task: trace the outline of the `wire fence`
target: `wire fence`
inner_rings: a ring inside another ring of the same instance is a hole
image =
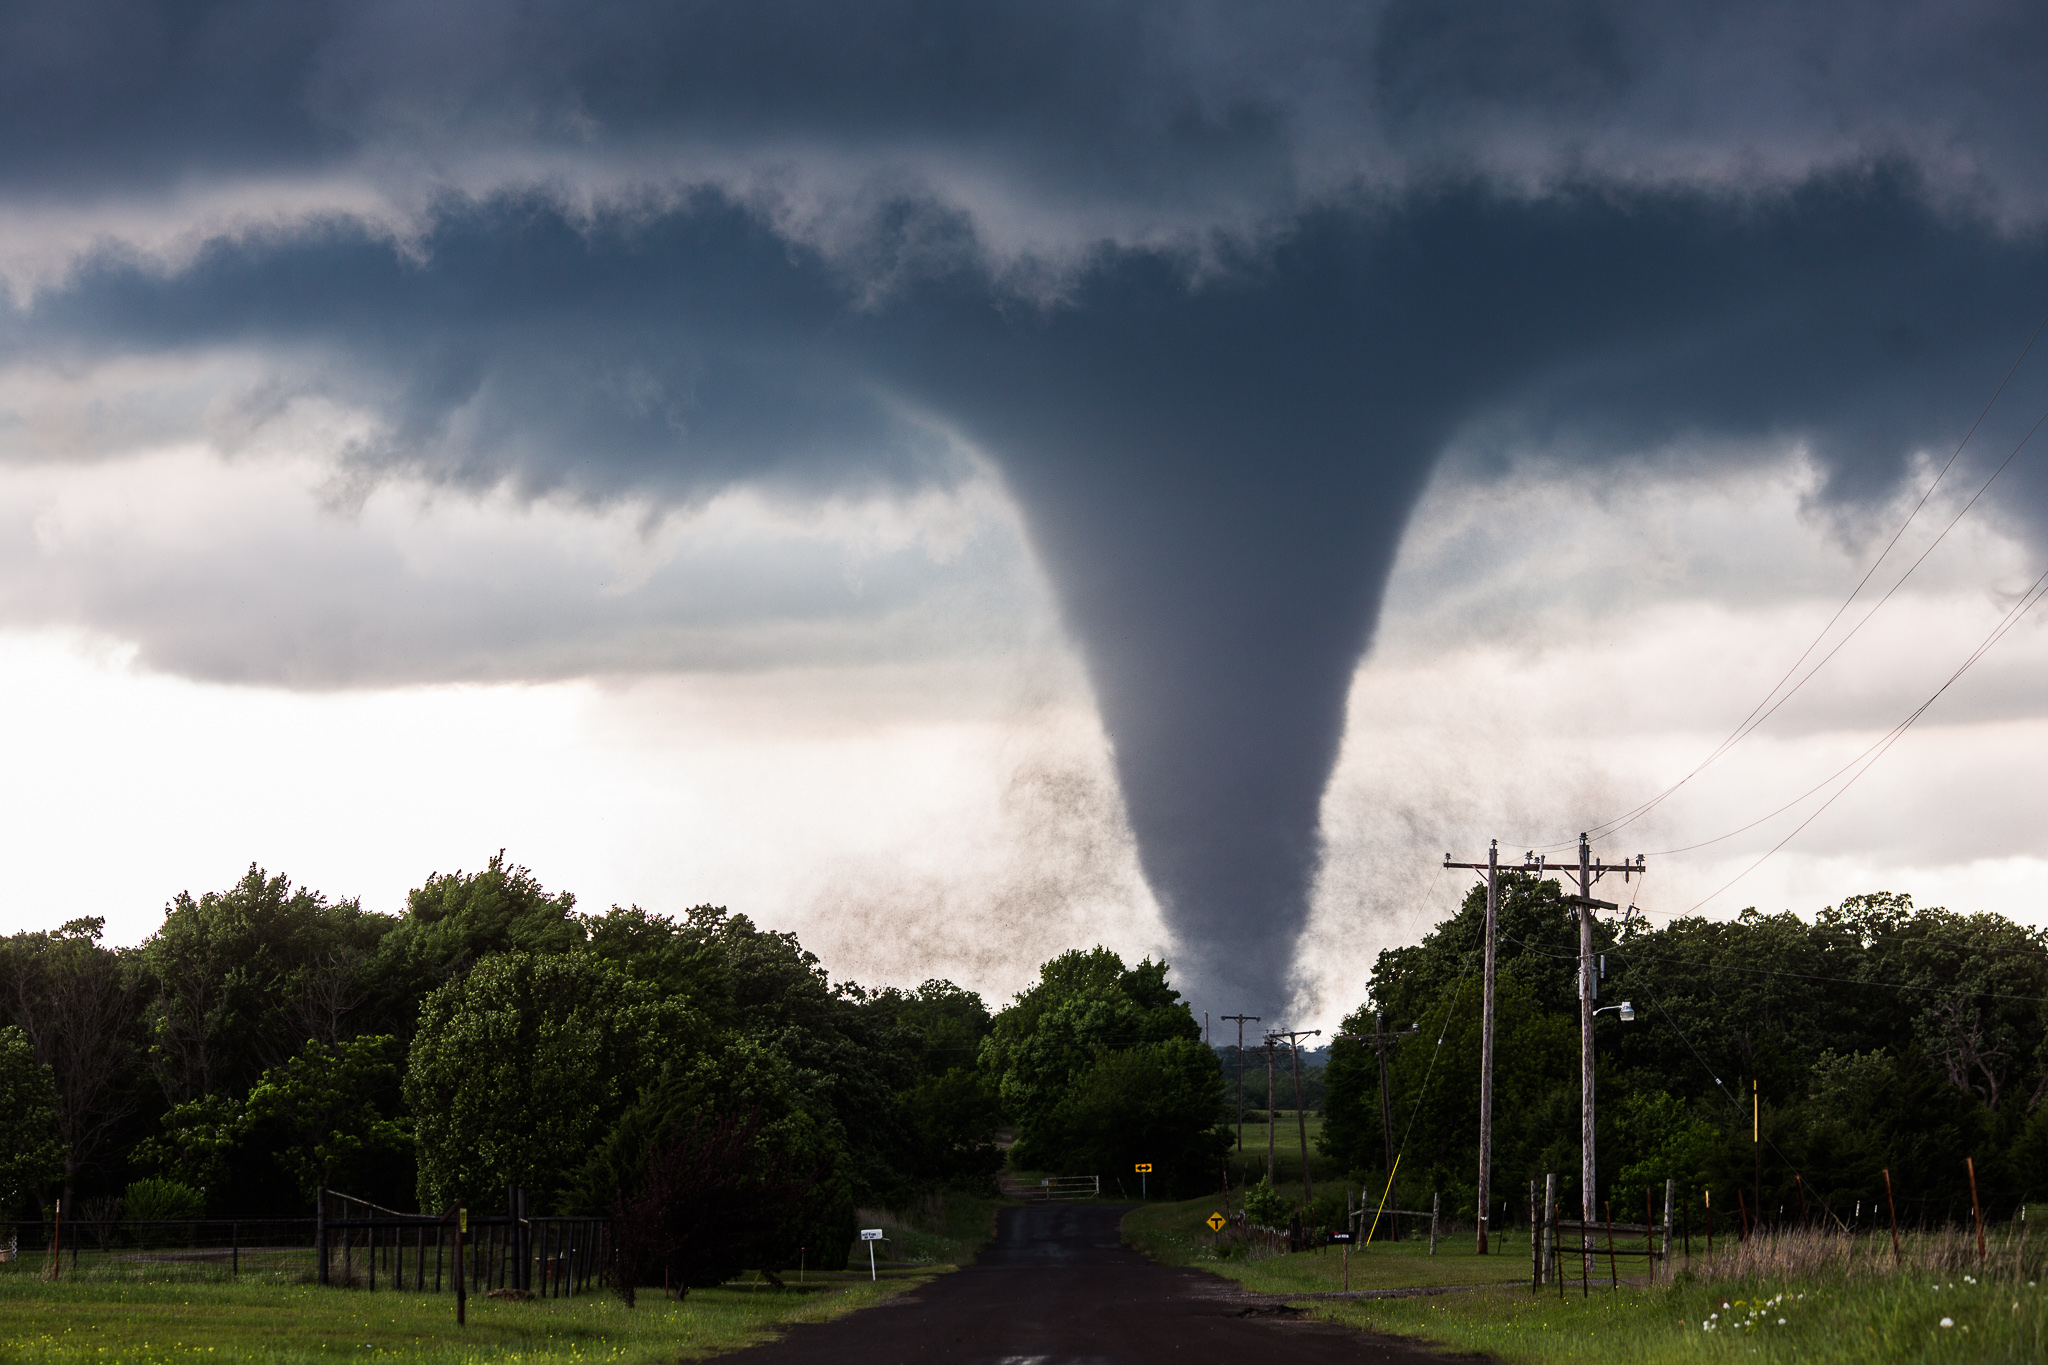
[[[524,1192],[514,1188],[502,1214],[437,1215],[400,1213],[333,1191],[323,1191],[314,1217],[156,1220],[65,1218],[0,1223],[0,1274],[86,1282],[253,1282],[323,1284],[372,1292],[453,1293],[459,1277],[469,1294],[517,1297],[570,1297],[607,1285],[614,1254],[611,1222],[607,1218],[527,1216]]]
[[[317,1220],[311,1217],[279,1219],[179,1220],[61,1219],[19,1221],[0,1225],[0,1273],[93,1282],[153,1280],[220,1281],[251,1278],[276,1282],[311,1283],[315,1277]]]

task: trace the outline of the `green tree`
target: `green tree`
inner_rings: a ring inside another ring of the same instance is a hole
[[[1217,1187],[1222,1158],[1234,1139],[1224,1122],[1224,1089],[1217,1055],[1198,1039],[1178,1038],[1117,1049],[1102,1048],[1020,1145],[1020,1164],[1099,1174],[1129,1180],[1136,1163],[1151,1163],[1149,1186],[1174,1197],[1188,1197]]]
[[[286,1062],[308,1036],[332,1043],[355,1031],[357,1016],[374,992],[369,963],[392,918],[364,912],[353,899],[331,904],[323,895],[252,865],[232,888],[199,896],[180,891],[167,908],[164,923],[139,949],[134,963],[145,995],[150,1064],[168,1104],[176,1105],[210,1095],[242,1095],[264,1069]]]
[[[131,1153],[132,1165],[193,1188],[217,1190],[228,1186],[246,1134],[241,1103],[227,1095],[207,1095],[173,1107],[162,1117],[161,1132],[141,1141]]]
[[[397,1099],[399,1044],[391,1035],[376,1035],[330,1045],[311,1040],[297,1057],[264,1073],[244,1101],[241,1124],[245,1131],[272,1130],[267,1146],[309,1199],[341,1178],[365,1177],[411,1155],[412,1143],[408,1120],[383,1113]]]
[[[1165,982],[1167,964],[1148,960],[1128,969],[1114,951],[1099,947],[1089,951],[1072,950],[1042,965],[1039,980],[996,1016],[980,1050],[980,1067],[993,1078],[1005,1112],[1017,1124],[1020,1141],[1026,1143],[1101,1052],[1178,1039],[1198,1040],[1201,1032],[1185,1002]]]
[[[544,1209],[597,1141],[664,1067],[683,1063],[702,1032],[686,1007],[586,952],[542,955],[508,951],[484,958],[467,976],[437,989],[423,1001],[403,1089],[417,1126],[419,1206],[432,1209],[521,1183]]]
[[[136,996],[124,956],[100,945],[105,920],[91,917],[70,921],[54,931],[15,934],[0,944],[0,1006],[26,1037],[38,1062],[51,1068],[64,1162],[62,1196],[69,1208],[80,1181],[114,1154],[133,1114],[142,1107],[149,1082],[140,1069]]]
[[[796,1263],[800,1247],[818,1269],[841,1269],[856,1227],[851,1189],[843,1174],[844,1148],[840,1127],[822,1088],[773,1049],[749,1039],[728,1037],[672,1071],[628,1108],[580,1170],[569,1204],[587,1214],[613,1212],[632,1228],[640,1284],[659,1281],[666,1267],[681,1286],[714,1286],[746,1267],[774,1272]]]
[[[0,1028],[0,1218],[10,1215],[25,1193],[63,1174],[64,1154],[58,1126],[56,1086],[51,1068],[37,1061],[27,1037],[18,1027]]]
[[[495,953],[560,954],[582,947],[588,938],[584,921],[574,914],[575,896],[567,892],[550,894],[525,866],[507,866],[501,849],[479,873],[434,873],[408,895],[406,912],[379,942],[377,968],[382,990],[396,1002],[412,1001],[469,970],[476,963]],[[416,1020],[405,1017],[400,1024],[408,1029]]]

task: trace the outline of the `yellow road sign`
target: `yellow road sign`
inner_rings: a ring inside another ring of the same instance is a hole
[[[1142,1174],[1149,1174],[1153,1167],[1151,1163],[1137,1163],[1135,1166],[1135,1172]]]
[[[1213,1212],[1206,1221],[1213,1231],[1219,1232],[1225,1226],[1227,1219],[1219,1212]]]

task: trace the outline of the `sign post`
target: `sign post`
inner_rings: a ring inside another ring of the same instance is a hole
[[[1343,1264],[1343,1290],[1348,1293],[1348,1252],[1354,1236],[1348,1232],[1331,1234],[1327,1240],[1341,1244]]]
[[[1152,1163],[1135,1163],[1135,1170],[1141,1177],[1141,1200],[1147,1199],[1146,1188],[1146,1178],[1153,1168]]]
[[[863,1229],[860,1234],[863,1242],[867,1244],[870,1257],[871,1273],[871,1282],[876,1279],[876,1267],[874,1251],[875,1244],[883,1239],[883,1229]]]

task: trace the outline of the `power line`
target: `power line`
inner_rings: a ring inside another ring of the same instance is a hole
[[[1911,511],[1840,606],[1793,663],[1736,727],[1689,772],[1659,793],[1625,812],[1590,826],[1594,842],[1603,841],[1655,809],[1729,751],[1794,695],[1884,606],[2026,444],[2048,415],[2037,421],[1988,480],[1865,617],[1781,698],[1778,693],[1827,637],[1876,573],[1946,478],[2048,325],[2048,315],[2044,315],[1980,412]],[[1544,844],[1518,840],[1541,852],[1571,847],[1571,840]]]
[[[1974,998],[2014,1001],[2024,1003],[2048,1003],[2048,997],[1975,990],[1952,986],[1918,986],[1904,983],[1755,967],[1748,967],[1709,959],[1689,958],[1660,954],[1651,956],[1636,955],[1633,960],[1648,964],[1665,964],[1698,968],[1703,970],[1737,972],[1750,975],[1787,977],[1805,981],[1844,984],[1896,991],[1911,991],[1939,994],[1965,993]],[[1576,955],[1553,952],[1503,934],[1503,941],[1515,943],[1530,954],[1561,960],[1576,960]],[[1619,947],[1609,947],[1609,951],[1630,960]]]
[[[2048,584],[2047,571],[2024,593],[2016,605],[1971,656],[1919,707],[1887,735],[1878,749],[1817,809],[1755,861],[1720,887],[1681,913],[1689,914],[1701,908],[1745,878],[1778,852],[1829,808],[1881,759],[1933,705],[1940,697],[2041,600],[2043,587]]]

